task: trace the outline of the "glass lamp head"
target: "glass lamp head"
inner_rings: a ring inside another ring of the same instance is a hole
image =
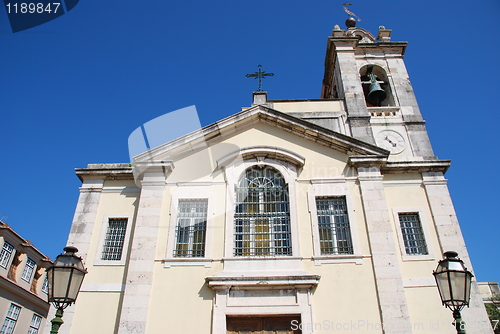
[[[75,247],[69,246],[64,248],[65,253],[58,255],[53,265],[47,269],[48,283],[48,301],[52,303],[57,309],[63,309],[75,302],[77,296],[85,275],[87,271],[84,267],[82,259],[74,254],[79,250]]]
[[[433,272],[438,288],[443,305],[444,305],[454,311],[463,309],[465,306],[469,306],[471,281],[473,276],[472,273],[467,270],[462,260],[458,258],[457,253],[453,251],[444,252],[445,259],[439,261],[438,265],[435,271]]]

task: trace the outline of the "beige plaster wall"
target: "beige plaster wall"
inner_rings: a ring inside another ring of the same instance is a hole
[[[305,157],[305,164],[297,172],[296,189],[297,213],[300,253],[293,256],[302,257],[302,269],[311,275],[321,275],[319,286],[312,290],[313,320],[326,333],[339,324],[349,327],[352,332],[381,333],[380,325],[381,321],[364,213],[355,171],[347,165],[347,155],[335,151],[285,131],[279,130],[267,124],[259,123],[243,131],[227,137],[222,142],[211,142],[208,149],[201,149],[174,160],[174,169],[167,179],[162,201],[162,208],[156,244],[155,259],[147,323],[147,333],[157,333],[161,331],[176,333],[210,333],[214,292],[205,285],[205,277],[217,275],[223,268],[223,262],[225,237],[226,189],[223,171],[217,168],[217,160],[239,148],[257,145],[277,146],[294,152]],[[324,180],[339,179],[350,195],[353,214],[350,219],[359,258],[357,262],[315,264],[314,258],[311,219],[308,204],[308,194],[312,186],[311,180]],[[215,212],[211,226],[207,232],[212,236],[211,262],[208,267],[201,265],[165,267],[164,262],[171,225],[176,223],[171,216],[172,198],[184,187],[188,187],[185,183],[206,183],[215,196]],[[432,253],[423,261],[407,261],[399,254],[400,266],[403,280],[432,278],[432,272],[440,255],[440,249],[425,192],[421,186],[421,177],[417,174],[384,175],[385,194],[388,208],[418,208],[426,231],[426,240]],[[136,210],[139,193],[129,192],[111,192],[103,191],[98,209],[87,260],[88,274],[84,284],[125,284],[125,266],[97,266],[93,264],[106,215],[126,213],[133,216]],[[103,332],[112,333],[116,325],[121,292],[82,292],[79,298],[71,334],[87,333],[86,319],[97,319],[90,327],[102,326]],[[448,312],[441,307],[435,286],[413,286],[405,289],[412,323],[431,326],[432,319],[446,319]],[[133,181],[105,181],[104,189],[135,188]],[[400,245],[394,214],[390,211],[395,245]],[[441,324],[442,333],[452,333]],[[417,285],[423,281],[411,283]]]

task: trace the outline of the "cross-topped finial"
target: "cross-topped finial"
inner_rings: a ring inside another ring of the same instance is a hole
[[[247,74],[246,77],[256,77],[254,78],[258,79],[258,90],[256,91],[260,92],[263,91],[262,88],[262,79],[263,79],[267,76],[274,76],[274,73],[266,73],[266,72],[261,70],[262,66],[263,65],[258,65],[258,72],[255,72],[255,74]]]

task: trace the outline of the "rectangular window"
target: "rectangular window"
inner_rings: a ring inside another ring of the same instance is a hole
[[[32,277],[36,263],[32,259],[28,258],[22,274],[22,279],[26,281],[26,282],[30,282]]]
[[[418,213],[399,213],[399,217],[400,225],[404,242],[406,254],[411,255],[427,255],[428,253],[427,247]]]
[[[14,248],[12,245],[7,242],[4,242],[2,249],[0,253],[0,266],[6,269],[8,264]]]
[[[42,318],[42,317],[36,314],[33,314],[33,315],[30,326],[28,332],[28,334],[38,334]]]
[[[342,254],[353,254],[353,248],[349,223],[346,200],[345,196],[340,197],[316,197],[316,204],[318,219],[318,223],[320,242],[321,255]]]
[[[127,226],[128,218],[110,218],[108,222],[108,227],[104,242],[103,252],[102,253],[101,260],[120,261],[122,256],[123,248]]]
[[[11,304],[7,313],[6,317],[0,330],[0,334],[12,334],[14,331],[15,326],[17,322],[21,309],[22,308],[14,304]]]
[[[46,274],[44,280],[41,291],[47,294],[48,292],[48,277]]]
[[[208,202],[208,199],[197,199],[195,200],[179,200],[178,211],[176,234],[176,246],[174,252],[174,257],[204,257],[205,253],[205,246],[206,226]]]

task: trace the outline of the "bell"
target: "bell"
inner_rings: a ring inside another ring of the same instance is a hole
[[[369,73],[368,75],[370,79],[371,82],[369,86],[369,91],[367,95],[367,101],[373,105],[376,106],[380,106],[380,103],[386,99],[387,97],[387,93],[381,88],[380,84],[376,81],[376,77],[373,73]]]

